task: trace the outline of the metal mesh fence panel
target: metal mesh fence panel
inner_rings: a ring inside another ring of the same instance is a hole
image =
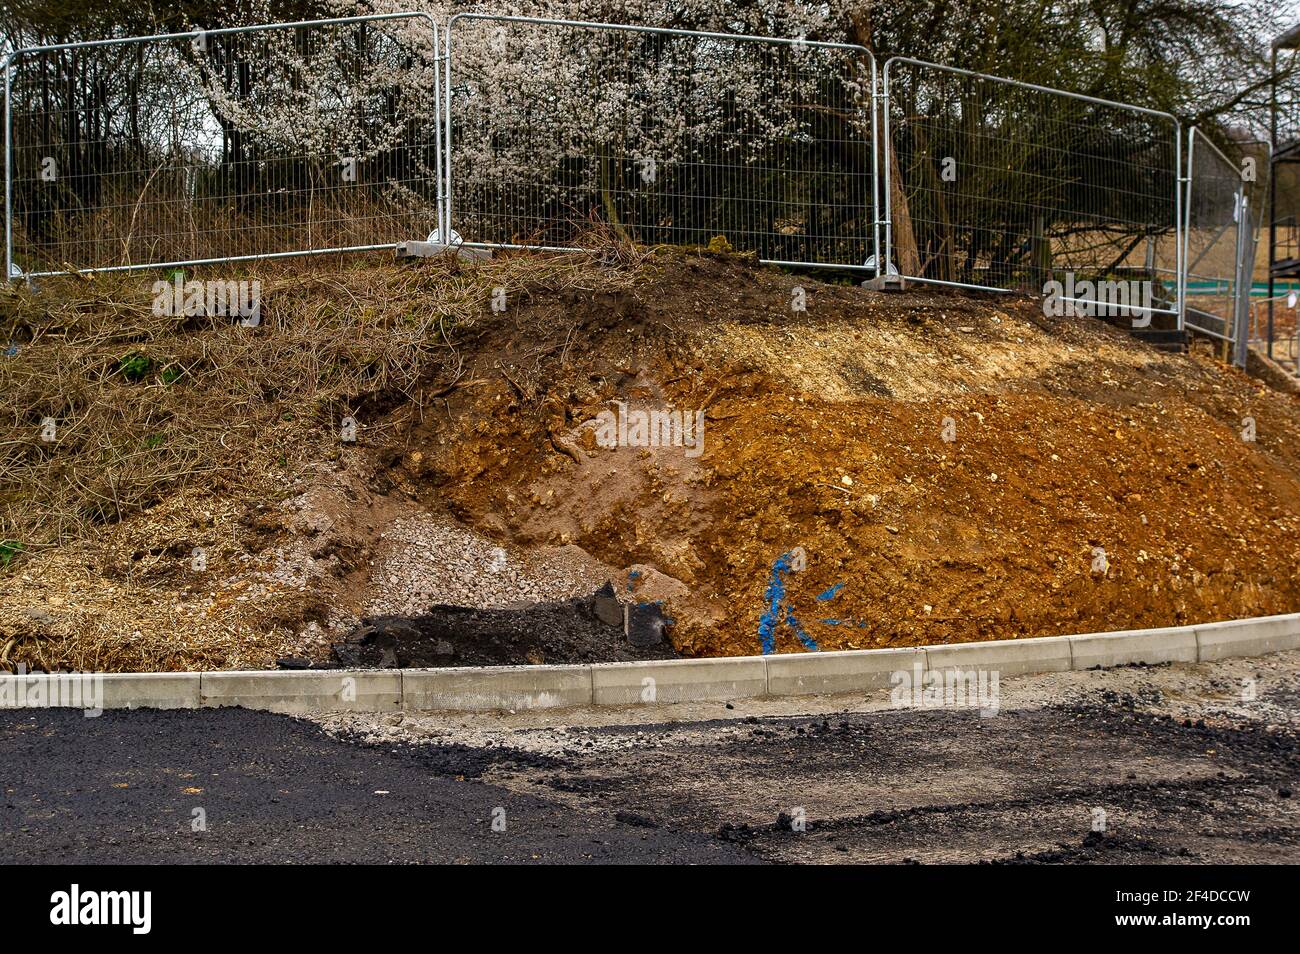
[[[920,61],[896,58],[884,64],[883,156],[892,269],[922,281],[998,290],[1042,290],[1044,282],[1068,272],[1092,281],[1117,277],[1152,282],[1156,311],[1177,314],[1180,139],[1176,118],[1161,113]]]
[[[441,183],[439,48],[436,25],[424,14],[398,14],[41,47],[16,52],[6,71],[7,239],[9,262],[28,274],[137,267],[380,247],[427,235],[438,223],[438,190]]]
[[[1186,324],[1188,328],[1223,341],[1236,341],[1238,300],[1242,291],[1243,243],[1248,232],[1244,182],[1239,167],[1197,129],[1189,131],[1186,246]]]
[[[876,233],[873,115],[874,61],[866,50],[851,46],[599,24],[462,14],[452,19],[448,32],[447,126],[450,226],[469,245],[580,248],[609,235],[646,244],[704,245],[722,235],[730,246],[768,261],[874,268]]]
[[[1297,335],[1298,327],[1296,307],[1288,294],[1253,299],[1249,304],[1250,338],[1252,344],[1262,348],[1267,346],[1273,360],[1294,374],[1300,374],[1300,339]]]
[[[1290,270],[1300,263],[1300,162],[1279,162],[1270,168],[1276,181],[1270,191],[1274,199],[1274,205],[1269,210],[1274,248],[1272,259],[1274,265]]]

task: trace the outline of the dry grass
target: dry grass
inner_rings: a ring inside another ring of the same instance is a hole
[[[152,311],[154,273],[110,274],[43,281],[35,292],[18,287],[0,296],[0,341],[17,345],[18,354],[0,359],[0,539],[18,540],[29,551],[77,538],[91,526],[117,521],[180,487],[246,479],[273,468],[292,469],[337,445],[341,418],[358,417],[362,442],[382,443],[385,436],[365,429],[365,413],[411,402],[415,413],[428,396],[420,383],[434,371],[455,366],[452,331],[487,310],[495,287],[505,288],[508,302],[537,288],[606,287],[631,278],[637,259],[611,252],[585,257],[513,256],[480,263],[443,261],[405,267],[350,260],[344,263],[265,263],[255,269],[204,269],[185,278],[260,279],[263,293],[262,323],[253,329],[226,318],[157,316]],[[41,424],[52,417],[57,429],[54,443],[41,441]]]
[[[462,384],[455,338],[490,308],[494,289],[504,288],[511,308],[535,291],[617,288],[639,281],[647,253],[605,242],[589,255],[563,257],[516,254],[478,263],[444,259],[399,266],[378,256],[287,261],[187,270],[185,279],[260,280],[262,289],[262,323],[251,329],[228,317],[154,315],[152,287],[158,272],[116,273],[42,280],[34,291],[18,285],[0,292],[0,577],[20,575],[39,591],[47,555],[67,570],[113,579],[111,548],[139,549],[138,541],[113,541],[121,521],[165,510],[180,497],[225,511],[242,500],[259,504],[285,497],[291,477],[340,454],[340,419],[355,416],[360,444],[383,448],[400,438],[405,422],[443,404],[441,398]],[[0,625],[0,669],[18,658],[43,668],[166,669],[231,663],[231,651],[218,661],[177,641],[123,638],[120,624],[98,623],[93,611],[75,626]],[[230,648],[247,638],[237,614],[217,622],[230,630]],[[40,439],[44,418],[55,419],[56,441]],[[284,635],[262,632],[264,646]],[[123,595],[133,586],[129,573],[122,578]],[[173,632],[190,626],[179,613]]]

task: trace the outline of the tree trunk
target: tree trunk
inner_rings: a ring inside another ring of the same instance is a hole
[[[902,275],[918,275],[920,268],[920,261],[900,168],[893,145],[884,135],[884,118],[882,114],[878,119],[877,135],[881,138],[877,151],[883,158],[882,173],[886,168],[890,191],[889,197],[892,225],[892,250],[879,249],[883,259],[888,256]],[[868,10],[864,7],[850,14],[850,36],[853,42],[876,54]],[[876,201],[883,201],[884,189],[882,184],[876,183]],[[877,219],[883,219],[883,208],[877,212]],[[885,243],[885,234],[882,228],[881,243]]]

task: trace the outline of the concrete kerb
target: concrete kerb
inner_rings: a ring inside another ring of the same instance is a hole
[[[1198,661],[1210,661],[1239,656],[1249,656],[1300,648],[1300,614],[1287,614],[1267,617],[1219,622],[1194,626],[1198,645]]]
[[[401,670],[401,708],[409,710],[491,711],[583,706],[593,703],[592,667],[588,665],[534,666],[484,667]]]
[[[122,708],[196,708],[200,706],[200,672],[123,673],[70,672],[64,673],[0,674],[0,708],[75,708],[90,712]]]
[[[395,711],[401,708],[403,674],[398,670],[287,670],[283,671],[250,671],[202,672],[200,680],[201,702],[204,707],[236,706],[288,713],[326,710]]]
[[[1073,669],[1106,668],[1140,663],[1153,664],[1168,662],[1196,663],[1199,659],[1198,642],[1194,626],[1084,634],[1067,637],[1071,647]]]
[[[697,701],[720,701],[766,695],[768,691],[768,657],[758,656],[600,664],[592,665],[593,704],[598,705],[656,704]]]
[[[156,708],[198,708],[202,705],[201,686],[202,674],[197,672],[157,673],[113,673],[103,675],[103,708],[137,708],[145,706]]]
[[[923,672],[927,665],[925,647],[860,651],[837,651],[763,656],[767,666],[767,694],[777,696],[787,695],[828,694],[888,688],[893,684],[893,674],[900,671],[913,672],[916,666]]]
[[[102,708],[190,708],[234,705],[291,713],[336,710],[380,711],[415,710],[486,711],[600,705],[634,705],[866,691],[890,687],[897,672],[995,670],[1002,676],[1146,663],[1210,661],[1300,648],[1300,613],[1177,627],[906,648],[580,665],[489,667],[415,670],[341,670],[80,674],[102,682]],[[70,678],[59,674],[0,675],[0,708],[59,705],[58,681]]]
[[[925,647],[926,669],[938,671],[953,669],[965,671],[976,670],[996,670],[1003,676],[1033,673],[1067,671],[1072,668],[1072,653],[1069,635],[1015,640],[1002,640],[932,646]]]

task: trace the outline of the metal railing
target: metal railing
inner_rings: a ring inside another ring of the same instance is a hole
[[[1249,342],[1258,347],[1267,347],[1268,357],[1293,374],[1300,375],[1300,337],[1298,337],[1297,304],[1292,302],[1292,293],[1271,296],[1249,302]]]
[[[1286,216],[1275,220],[1273,224],[1277,231],[1278,235],[1275,246],[1277,253],[1275,258],[1279,261],[1287,261],[1300,259],[1300,217],[1294,216]]]
[[[394,13],[53,45],[16,50],[4,62],[5,113],[6,274],[44,275],[68,271],[116,270],[384,248],[437,226],[442,157],[438,25],[427,13]]]
[[[899,56],[884,63],[883,135],[887,241],[891,267],[916,281],[994,291],[1041,290],[1052,275],[1067,272],[1093,280],[1118,275],[1141,276],[1155,284],[1155,313],[1179,314],[1176,277],[1180,272],[1181,200],[1177,174],[1181,164],[1179,122],[1169,114]]]
[[[1249,194],[1243,193],[1243,224],[1239,247],[1239,260],[1235,301],[1234,361],[1241,368],[1247,368],[1250,344],[1251,298],[1253,287],[1253,277],[1261,236],[1263,217],[1253,206]]]
[[[449,143],[444,230],[472,246],[569,250],[583,246],[596,229],[646,244],[707,245],[716,235],[770,263],[874,270],[879,244],[874,133],[875,61],[867,50],[853,45],[563,20],[465,14],[452,17],[447,32],[445,140]]]
[[[1231,160],[1197,128],[1188,133],[1187,218],[1183,280],[1185,291],[1185,324],[1191,330],[1231,344],[1238,363],[1245,365],[1244,323],[1250,283],[1244,273],[1253,261],[1254,231],[1250,226],[1249,208],[1240,167]]]
[[[1155,294],[1141,310],[1237,345],[1239,361],[1253,332],[1248,295],[1257,233],[1246,224],[1257,201],[1230,160],[1197,129],[1189,132],[1185,178],[1180,123],[1166,113],[903,57],[890,58],[880,77],[873,54],[858,45],[616,24],[471,13],[453,16],[443,31],[429,14],[408,12],[24,48],[4,60],[6,265],[9,276],[174,266],[388,248],[413,238],[479,247],[569,251],[614,237],[643,244],[707,245],[719,239],[768,263],[854,270],[985,291],[1041,290],[1054,277],[1145,279]]]

